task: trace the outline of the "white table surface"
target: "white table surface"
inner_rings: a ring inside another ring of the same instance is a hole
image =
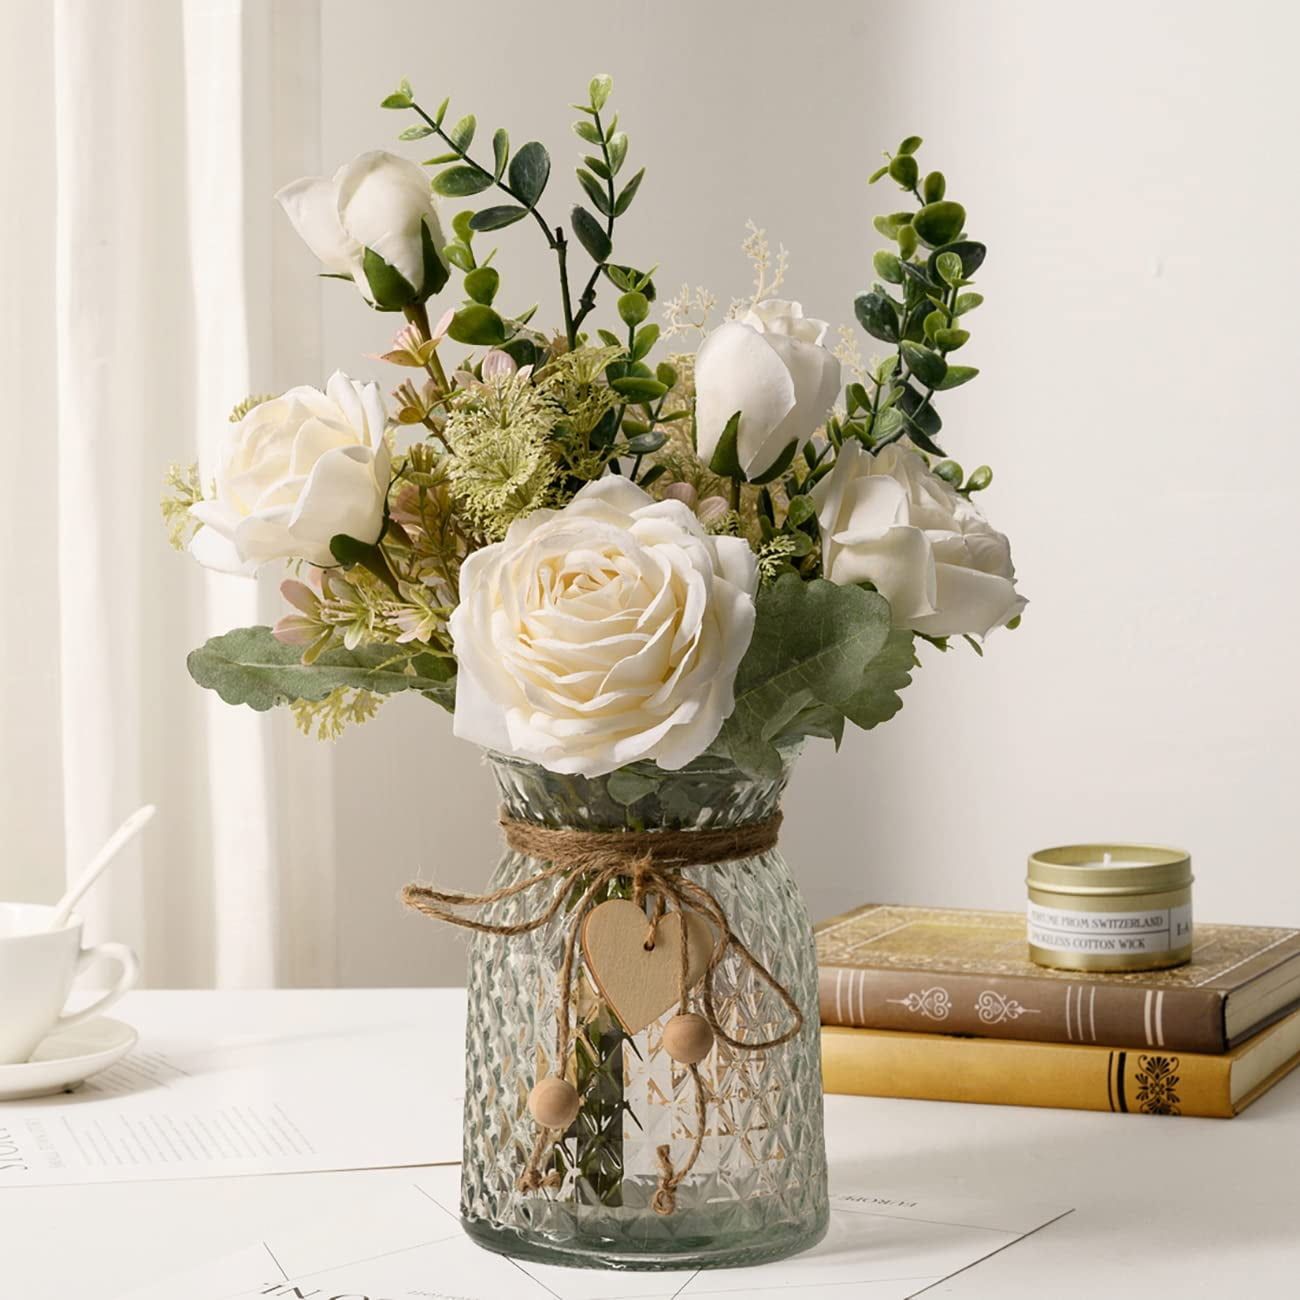
[[[1296,1072],[1237,1119],[1225,1121],[844,1097],[827,1097],[827,1140],[833,1169],[885,1188],[929,1189],[1076,1207],[1073,1213],[926,1293],[935,1296],[1043,1299],[1177,1297],[1287,1297],[1300,1295],[1300,1072]],[[104,1300],[256,1241],[266,1227],[307,1215],[340,1215],[365,1204],[370,1188],[410,1182],[409,1169],[0,1190],[0,1295],[6,1300]],[[459,1055],[464,998],[460,990],[331,990],[246,992],[136,992],[113,1013],[143,1028],[228,1020],[244,1007],[281,1017],[287,1029],[307,1010],[340,1024],[406,1017],[446,1041],[448,1054]]]

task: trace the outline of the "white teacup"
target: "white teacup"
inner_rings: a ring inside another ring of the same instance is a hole
[[[134,951],[120,943],[107,943],[82,948],[82,919],[74,915],[58,929],[48,930],[55,909],[50,906],[20,903],[0,903],[0,1064],[25,1062],[48,1033],[99,1016],[139,981],[139,963]],[[100,956],[118,963],[122,971],[113,987],[89,1006],[70,1014],[62,1013],[76,977]]]

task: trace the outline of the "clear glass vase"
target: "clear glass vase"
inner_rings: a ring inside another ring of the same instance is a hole
[[[583,973],[573,989],[571,1059],[555,1061],[558,973],[568,920],[564,909],[542,929],[506,938],[478,932],[471,935],[461,1215],[468,1234],[488,1249],[557,1264],[622,1268],[732,1267],[784,1257],[817,1243],[828,1224],[814,940],[806,907],[778,849],[748,859],[685,869],[719,901],[734,932],[792,995],[805,1016],[803,1030],[786,1044],[761,1051],[736,1051],[719,1040],[700,1066],[708,1103],[705,1136],[696,1163],[677,1189],[675,1213],[660,1216],[650,1207],[659,1174],[656,1149],[667,1142],[676,1168],[691,1149],[698,1125],[691,1074],[664,1051],[663,1030],[675,1007],[634,1037],[625,1033]],[[558,775],[528,763],[489,754],[507,816],[555,827],[582,829],[722,828],[764,820],[777,811],[790,766],[775,780],[752,780],[721,760],[705,758],[674,774],[643,764],[597,779]],[[755,975],[730,954],[714,974],[715,1009],[721,1028],[744,1042],[778,1036],[789,1027],[789,1011]],[[551,1186],[524,1192],[516,1186],[538,1133],[526,1101],[535,1081],[550,1073],[566,1076],[578,1088],[583,1109],[544,1161]],[[548,884],[492,904],[476,914],[484,921],[510,925],[537,915],[555,887]],[[533,874],[542,863],[508,850],[487,887],[494,891]],[[612,883],[609,896],[631,896],[630,879]]]

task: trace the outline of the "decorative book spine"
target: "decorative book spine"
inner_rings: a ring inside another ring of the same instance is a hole
[[[1062,1043],[1102,1044],[1145,1049],[1219,1053],[1227,1050],[1223,994],[1211,989],[1146,987],[1131,983],[1092,980],[1008,978],[970,973],[946,973],[878,968],[822,967],[819,973],[820,1014],[823,1025]]]
[[[983,1042],[973,1039],[953,1040],[944,1036],[824,1027],[822,1037],[824,1089],[829,1093],[1153,1114],[1228,1118],[1234,1114],[1230,1093],[1232,1057],[1023,1042]]]

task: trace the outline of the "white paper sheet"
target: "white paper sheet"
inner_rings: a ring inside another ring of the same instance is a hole
[[[421,1170],[408,1187],[367,1202],[363,1213],[345,1223],[321,1222],[273,1232],[241,1252],[119,1298],[130,1300],[252,1300],[252,1296],[281,1300],[616,1300],[686,1300],[714,1296],[773,1296],[775,1300],[907,1300],[1067,1213],[1067,1209],[933,1195],[888,1193],[880,1189],[845,1187],[833,1199],[830,1231],[819,1247],[794,1258],[747,1269],[664,1272],[614,1272],[559,1268],[511,1260],[479,1249],[461,1232],[457,1217],[458,1169]]]
[[[143,1036],[137,1051],[70,1094],[0,1106],[0,1188],[440,1164],[460,1160],[460,1061],[452,1052],[439,1054],[428,1030],[399,1023],[362,1029],[305,1024],[293,1033],[264,1034],[238,1025]]]

